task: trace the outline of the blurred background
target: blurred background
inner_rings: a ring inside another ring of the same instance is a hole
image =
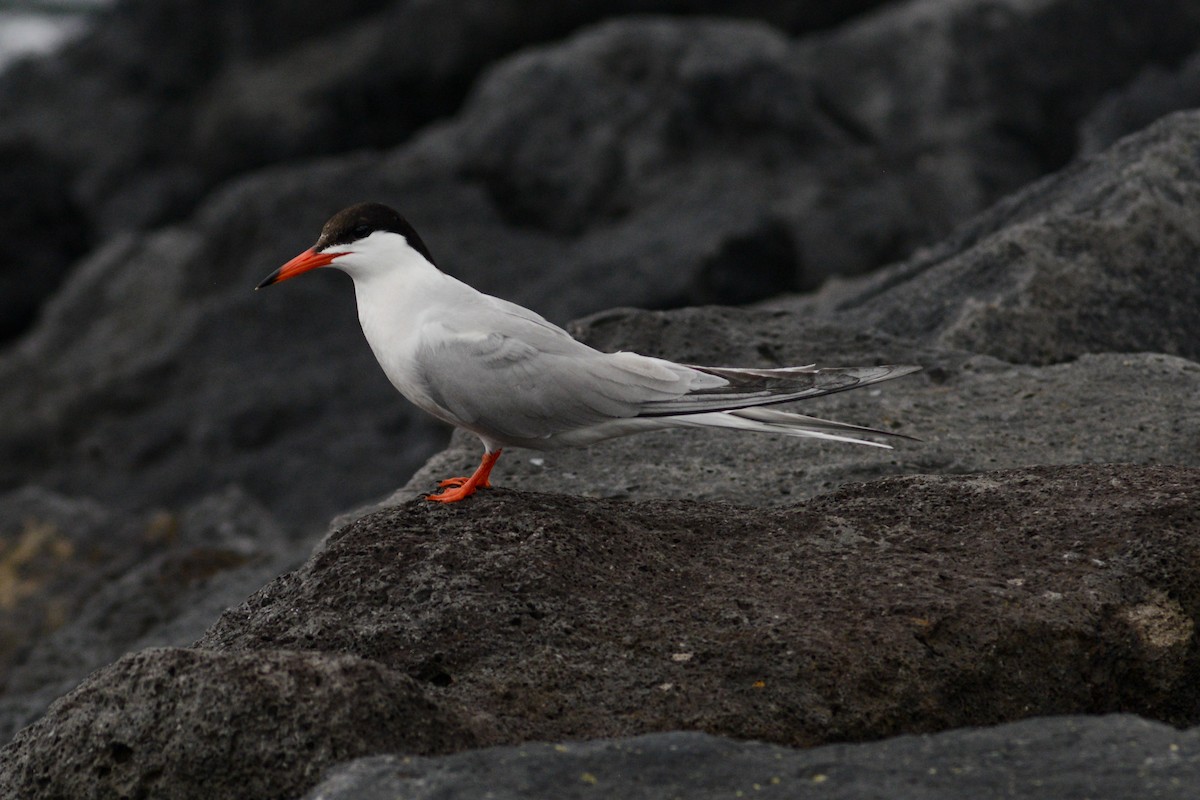
[[[0,717],[10,730],[92,666],[142,644],[180,640],[305,551],[335,515],[390,493],[445,444],[450,433],[396,396],[361,339],[349,279],[330,270],[256,294],[257,281],[314,241],[325,218],[350,203],[373,199],[396,207],[416,226],[443,270],[562,322],[609,308],[744,304],[837,286],[930,250],[1001,199],[1200,99],[1200,3],[1175,0],[941,0],[556,2],[503,0],[205,0],[48,1],[0,2],[0,606],[0,667],[23,664],[6,678]],[[143,588],[97,599],[116,578]]]
[[[447,433],[396,398],[360,340],[348,282],[326,273],[254,296],[255,282],[314,240],[323,221],[342,206],[368,198],[388,202],[410,217],[445,270],[561,321],[613,306],[664,308],[710,303],[749,303],[903,260],[1006,194],[1194,99],[1199,12],[1183,0],[991,2],[602,2],[590,3],[351,0],[347,3],[149,0],[108,3],[61,1],[0,4],[0,195],[0,490],[32,484],[126,509],[177,508],[234,484],[271,508],[290,529],[312,531],[334,514],[395,488],[446,440]]]

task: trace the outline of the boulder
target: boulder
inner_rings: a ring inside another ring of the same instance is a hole
[[[57,702],[43,719],[22,731],[0,754],[0,791],[9,797],[66,798],[89,797],[156,797],[176,799],[234,797],[291,800],[313,784],[326,766],[341,760],[391,751],[429,753],[469,746],[474,738],[460,716],[426,699],[416,682],[369,660],[316,653],[275,652],[246,655],[167,648],[133,653],[97,673]]]
[[[1010,196],[959,229],[943,243],[857,282],[835,285],[814,296],[769,304],[773,307],[854,319],[868,328],[1023,363],[1043,364],[1070,360],[1086,353],[1153,351],[1200,359],[1200,279],[1193,267],[1200,255],[1200,215],[1200,112],[1186,112],[1170,116],[1093,157],[1085,159]]]
[[[297,560],[277,523],[266,510],[232,487],[180,510],[163,509],[128,516],[93,501],[63,496],[35,486],[0,496],[0,606],[4,611],[0,634],[0,741],[8,741],[16,731],[40,717],[53,700],[71,690],[90,672],[112,662],[126,652],[152,646],[188,644],[198,638],[223,609],[235,604]]]
[[[374,757],[357,760],[334,768],[304,800],[424,800],[486,796],[498,800],[585,800],[598,794],[635,800],[684,797],[706,800],[776,794],[842,800],[895,796],[899,786],[908,800],[960,800],[965,797],[1018,797],[1030,800],[1061,800],[1065,797],[1103,797],[1112,800],[1138,800],[1149,797],[1178,800],[1192,797],[1200,763],[1196,729],[1181,731],[1125,714],[1100,717],[1040,718],[986,728],[974,728],[923,736],[905,736],[868,744],[827,746],[798,750],[695,733],[677,732],[607,740],[500,747],[435,758]]]
[[[1177,725],[1198,723],[1194,622],[1200,603],[1200,581],[1194,572],[1200,468],[1097,465],[1025,468],[957,476],[918,475],[847,485],[798,505],[768,510],[684,500],[627,502],[495,489],[451,508],[417,501],[365,517],[334,533],[310,561],[225,614],[197,645],[232,652],[313,648],[368,657],[423,682],[434,698],[474,709],[490,725],[492,744],[598,738],[683,729],[798,746],[997,723],[1031,716],[1132,710]]]

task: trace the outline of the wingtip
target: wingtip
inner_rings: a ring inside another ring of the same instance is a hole
[[[923,370],[924,366],[909,364],[898,364],[894,365],[883,365],[877,368],[886,371],[883,380],[889,380],[906,376]]]

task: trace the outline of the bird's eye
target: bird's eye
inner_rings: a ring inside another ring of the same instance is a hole
[[[369,225],[358,225],[353,232],[355,237],[360,239],[369,236],[372,231]]]

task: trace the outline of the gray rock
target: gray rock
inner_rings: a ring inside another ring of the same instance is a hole
[[[176,5],[167,13],[153,2],[133,0],[113,5],[88,35],[49,58],[22,64],[0,78],[0,140],[28,137],[73,164],[72,193],[81,199],[93,225],[108,232],[139,229],[180,219],[216,184],[230,175],[286,160],[397,144],[427,123],[454,112],[481,68],[521,47],[550,40],[609,15],[630,12],[726,13],[767,19],[796,33],[835,23],[875,4],[880,0],[847,0],[815,6],[776,0],[747,0],[734,4],[697,0],[661,0],[651,3],[389,2],[366,0],[339,3],[222,1]]]
[[[40,717],[53,700],[75,687],[86,675],[132,650],[159,645],[183,645],[195,640],[227,608],[294,563],[279,526],[264,509],[233,488],[174,513],[162,510],[130,518],[90,501],[63,497],[32,486],[0,497],[0,604],[4,609],[0,653],[0,741],[8,741],[18,729]]]
[[[854,284],[835,286],[815,296],[769,306],[851,318],[872,329],[1024,363],[1068,361],[1085,353],[1153,351],[1200,359],[1200,276],[1193,267],[1200,255],[1200,167],[1200,112],[1174,114],[1095,157],[1081,161],[1014,194],[964,226],[942,244]]]
[[[69,494],[88,494],[134,514],[154,505],[185,506],[232,483],[271,506],[293,538],[309,533],[337,510],[394,487],[445,440],[440,428],[408,411],[386,381],[360,338],[348,287],[313,284],[312,289],[343,290],[344,306],[326,302],[326,313],[280,318],[287,297],[253,294],[254,278],[274,260],[230,260],[244,277],[214,284],[198,234],[171,229],[143,240],[119,239],[83,266],[51,304],[38,327],[0,361],[0,407],[7,413],[0,423],[0,486],[36,481]],[[211,242],[219,252],[224,240],[219,234]]]
[[[473,736],[456,715],[425,698],[417,683],[372,661],[343,655],[284,652],[233,654],[177,649],[156,649],[130,655],[99,672],[55,704],[43,719],[24,730],[0,754],[0,793],[7,797],[52,798],[109,797],[201,798],[232,797],[289,800],[313,785],[325,767],[342,760],[391,751],[429,753],[472,744]]]
[[[845,486],[799,505],[766,510],[680,500],[629,502],[493,489],[451,508],[418,501],[366,517],[342,529],[302,568],[278,579],[221,618],[197,646],[239,652],[314,648],[369,657],[423,682],[439,701],[471,708],[490,730],[484,743],[612,737],[683,728],[799,746],[987,724],[1040,715],[1132,710],[1174,724],[1195,724],[1200,688],[1191,654],[1200,584],[1194,569],[1200,468],[1070,465],[957,476],[913,476]]]
[[[1125,137],[1141,130],[1160,118],[1174,112],[1194,109],[1200,105],[1200,54],[1194,54],[1175,70],[1155,65],[1148,66],[1129,84],[1112,92],[1094,107],[1079,125],[1079,153],[1083,156],[1097,155]]]
[[[902,797],[908,800],[959,800],[963,798],[1039,800],[1098,797],[1110,800],[1191,799],[1200,776],[1200,743],[1195,729],[1182,731],[1127,715],[1045,718],[926,736],[905,736],[869,744],[828,746],[797,750],[694,733],[664,733],[621,739],[493,748],[438,758],[376,757],[356,760],[330,771],[322,782],[305,796],[306,800],[410,800],[490,797],[496,800],[572,800],[601,796],[640,800],[679,797],[701,800],[762,795],[837,800]]]
[[[40,148],[25,142],[11,141],[0,145],[0,207],[7,209],[0,217],[0,343],[13,339],[30,326],[39,308],[59,285],[74,262],[82,256],[91,243],[89,226],[81,211],[70,197],[67,181],[68,171]]]

